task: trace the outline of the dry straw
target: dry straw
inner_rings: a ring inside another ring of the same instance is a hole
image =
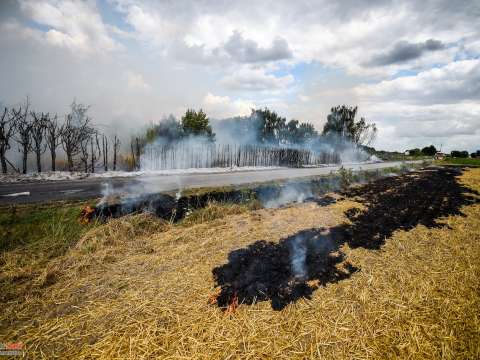
[[[480,204],[463,208],[466,217],[451,217],[443,220],[450,228],[430,229],[420,226],[408,232],[397,231],[380,251],[343,248],[350,262],[361,269],[349,279],[318,289],[311,300],[301,300],[280,311],[273,311],[268,302],[239,306],[235,313],[226,316],[217,306],[208,304],[209,296],[215,292],[211,272],[212,268],[226,262],[229,252],[261,239],[275,241],[304,229],[333,226],[345,220],[343,212],[356,204],[348,199],[326,207],[304,204],[276,210],[234,211],[228,216],[203,223],[173,226],[143,214],[115,220],[92,230],[62,258],[52,260],[44,270],[44,278],[23,298],[7,303],[1,314],[1,339],[24,341],[28,348],[28,358],[92,359],[156,359],[303,359],[307,358],[364,359],[402,358],[407,359],[480,359],[479,283],[480,273]],[[469,186],[480,191],[480,168],[466,172],[461,179]]]

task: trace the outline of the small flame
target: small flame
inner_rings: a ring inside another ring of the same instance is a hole
[[[221,288],[219,288],[215,293],[211,294],[208,300],[208,304],[213,305],[217,304],[217,302],[218,298],[221,293]]]
[[[238,297],[236,292],[234,292],[234,293],[227,308],[225,312],[225,314],[231,314],[235,313],[235,312],[238,307]]]
[[[80,214],[80,218],[79,220],[81,224],[85,225],[89,223],[92,220],[94,212],[95,212],[95,208],[88,205],[82,209],[82,210]]]

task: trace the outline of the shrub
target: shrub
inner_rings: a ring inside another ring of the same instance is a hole
[[[342,190],[346,190],[352,183],[354,179],[353,172],[351,169],[346,169],[342,166],[339,170],[340,180],[340,185]]]

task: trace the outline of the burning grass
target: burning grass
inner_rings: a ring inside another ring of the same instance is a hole
[[[480,203],[457,204],[464,216],[457,212],[438,213],[445,227],[431,227],[419,220],[417,225],[390,229],[380,251],[347,242],[338,247],[342,260],[331,265],[343,273],[346,261],[361,270],[336,283],[316,281],[317,290],[276,312],[268,301],[249,302],[239,294],[230,301],[231,311],[227,314],[208,303],[210,295],[220,295],[213,288],[212,269],[228,264],[229,254],[266,248],[276,252],[288,249],[288,239],[311,229],[328,229],[342,225],[355,226],[355,221],[372,208],[382,210],[363,192],[359,203],[347,198],[322,207],[312,202],[283,208],[240,212],[199,224],[174,226],[147,215],[119,218],[91,230],[66,254],[50,261],[45,269],[44,283],[35,285],[29,293],[5,302],[0,319],[0,337],[6,341],[26,342],[28,358],[103,358],[182,358],[205,359],[244,358],[346,358],[478,358],[480,354],[479,312],[480,240]],[[464,172],[460,179],[468,188],[480,190],[480,168]],[[345,212],[354,207],[359,208],[355,217],[346,218]],[[256,241],[267,240],[260,247]]]

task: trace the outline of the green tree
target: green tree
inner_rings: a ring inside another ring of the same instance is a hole
[[[431,146],[424,147],[421,152],[422,152],[423,155],[430,156],[434,156],[436,154],[437,150],[434,145],[429,145]]]
[[[159,123],[152,125],[146,130],[145,139],[147,143],[152,142],[159,138],[168,143],[176,141],[182,138],[183,134],[183,128],[179,121],[172,115],[160,121]]]
[[[286,125],[284,138],[291,144],[302,144],[306,142],[314,137],[318,135],[313,125],[309,123],[300,123],[298,120],[292,119]]]
[[[420,156],[422,155],[422,151],[419,148],[416,148],[408,150],[410,156]]]
[[[468,158],[469,155],[467,151],[462,151],[455,150],[451,151],[451,157],[462,158]]]
[[[367,123],[364,117],[357,121],[355,120],[357,113],[358,107],[353,107],[345,105],[341,105],[332,108],[323,129],[323,135],[328,136],[337,137],[341,139],[345,139],[359,145],[368,145],[375,139],[377,132],[377,126],[373,123]]]
[[[211,140],[213,140],[215,135],[212,130],[207,116],[201,108],[198,112],[192,109],[188,109],[185,114],[182,118],[181,123],[183,130],[183,132],[187,135],[205,136]]]
[[[280,116],[275,112],[268,109],[267,107],[262,110],[252,110],[252,118],[255,118],[258,123],[259,131],[258,135],[259,137],[259,141],[263,143],[269,143],[278,144],[282,142],[285,137],[286,119]]]
[[[298,143],[304,143],[307,141],[312,139],[318,135],[318,134],[313,125],[314,124],[306,123],[301,123],[298,129],[298,133],[297,138]]]

